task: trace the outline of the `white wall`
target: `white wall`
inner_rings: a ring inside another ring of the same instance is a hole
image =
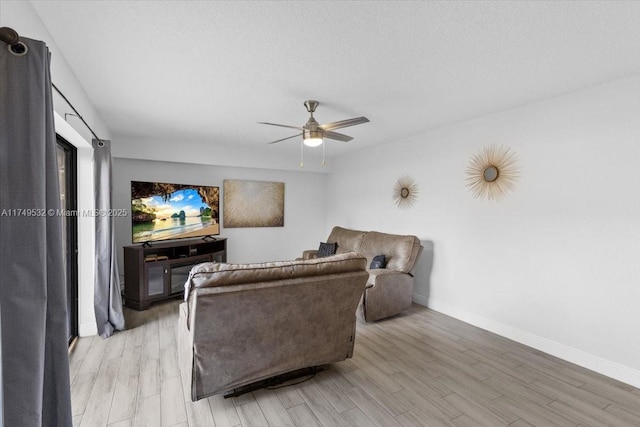
[[[227,262],[239,263],[294,259],[301,256],[303,250],[317,247],[324,235],[325,213],[325,175],[316,173],[205,165],[115,158],[113,162],[113,202],[115,208],[127,209],[130,213],[131,200],[130,185],[131,181],[151,181],[219,186],[221,196],[220,205],[221,213],[223,208],[223,180],[230,179],[285,182],[285,227],[253,228],[221,228],[221,237],[227,237]],[[131,217],[116,218],[116,242],[119,249],[119,259],[120,271],[124,272],[122,245],[131,245]]]
[[[419,271],[414,301],[634,385],[640,386],[640,99],[640,75],[486,117],[337,159],[327,187],[327,231],[333,225],[417,235],[429,246]],[[515,191],[499,203],[473,199],[465,185],[465,170],[471,156],[488,144],[509,145],[519,156],[522,175]],[[391,200],[391,190],[397,178],[405,173],[414,176],[420,188],[417,204],[412,209],[398,210]]]
[[[333,159],[328,159],[324,167],[322,163],[321,151],[317,149],[306,148],[304,154],[304,167],[300,167],[300,152],[288,150],[287,144],[266,145],[260,148],[249,147],[236,144],[207,141],[180,141],[122,137],[115,137],[112,152],[113,157],[175,162],[178,157],[180,162],[192,164],[227,166],[275,170],[288,170],[298,172],[307,172],[330,173],[332,169]],[[179,149],[179,156],[176,155],[176,149]]]

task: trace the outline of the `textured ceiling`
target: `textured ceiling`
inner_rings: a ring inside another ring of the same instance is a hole
[[[271,147],[264,143],[296,133],[255,123],[265,121],[301,126],[309,118],[302,101],[313,98],[321,101],[315,116],[320,123],[364,115],[372,122],[341,130],[355,139],[348,143],[329,141],[330,155],[376,144],[389,143],[433,129],[627,76],[640,73],[640,2],[593,1],[589,2],[344,2],[96,1],[35,1],[31,2],[114,137],[114,144],[124,137],[240,144],[262,149],[299,150],[296,138]]]

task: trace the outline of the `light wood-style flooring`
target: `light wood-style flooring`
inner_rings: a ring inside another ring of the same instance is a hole
[[[177,362],[175,331],[179,301],[169,301],[144,312],[124,311],[129,329],[104,340],[98,337],[81,338],[70,356],[74,426],[93,427],[173,426],[178,427],[285,426],[461,426],[640,426],[640,390],[600,375],[417,305],[397,317],[370,324],[359,321],[354,358],[333,365],[310,380],[297,385],[273,390],[261,390],[226,400],[219,395],[193,403],[184,391]]]

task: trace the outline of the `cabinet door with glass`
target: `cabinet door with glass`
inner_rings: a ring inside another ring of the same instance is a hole
[[[170,269],[170,295],[180,294],[184,292],[184,286],[188,278],[190,272],[193,267],[198,264],[210,261],[211,257],[209,254],[197,257],[191,257],[183,262],[172,262]]]
[[[163,297],[167,295],[169,267],[167,263],[161,262],[145,263],[145,274],[147,286],[146,297],[150,299]]]

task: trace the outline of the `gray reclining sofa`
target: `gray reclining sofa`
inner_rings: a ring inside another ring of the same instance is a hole
[[[412,235],[399,235],[382,233],[373,231],[368,232],[348,229],[336,226],[332,230],[326,242],[337,244],[337,253],[355,252],[367,258],[367,266],[369,277],[366,289],[364,293],[361,306],[365,321],[374,321],[398,314],[411,305],[413,296],[415,267],[423,248],[419,239]],[[369,268],[375,256],[384,255],[387,265],[383,268]],[[308,250],[303,252],[303,259],[312,259],[318,257],[318,250]]]
[[[369,276],[365,269],[367,260],[353,252],[319,259],[250,264],[203,263],[194,267],[185,286],[185,301],[180,305],[177,332],[179,358],[183,381],[190,392],[193,401],[215,394],[230,391],[269,378],[300,369],[341,361],[352,356],[354,347],[357,307]]]

